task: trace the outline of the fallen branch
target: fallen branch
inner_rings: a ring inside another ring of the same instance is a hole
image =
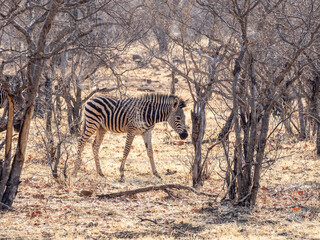
[[[183,185],[177,184],[163,184],[165,185],[152,186],[130,190],[113,193],[97,195],[98,198],[103,198],[101,199],[108,198],[112,198],[130,195],[134,195],[140,193],[151,191],[155,191],[162,190],[164,191],[170,189],[188,190],[198,195],[202,195],[210,197],[217,197],[218,195],[206,193],[204,192],[200,192],[191,187]]]

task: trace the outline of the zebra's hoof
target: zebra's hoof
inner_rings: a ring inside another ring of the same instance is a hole
[[[103,173],[102,172],[98,174],[102,177],[105,177]]]

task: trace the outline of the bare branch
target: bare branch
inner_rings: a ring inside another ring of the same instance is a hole
[[[118,89],[118,87],[114,87],[114,88],[107,89],[109,88],[96,89],[89,94],[88,95],[87,97],[83,99],[83,103],[84,103],[90,99],[93,95],[99,92],[110,92]]]

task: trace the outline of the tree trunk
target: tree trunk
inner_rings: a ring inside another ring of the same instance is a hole
[[[317,129],[316,144],[316,148],[317,156],[320,156],[320,125],[319,123],[315,123],[317,124]]]
[[[250,57],[249,76],[251,80],[251,87],[250,110],[251,108],[250,117],[250,125],[249,123],[247,124],[248,128],[247,130],[248,132],[247,138],[248,136],[247,144],[247,148],[244,161],[243,172],[243,179],[245,188],[243,193],[242,194],[243,198],[249,196],[252,184],[252,168],[255,151],[256,147],[257,127],[257,117],[256,94],[256,79],[254,65],[254,60],[250,53],[249,59]],[[244,204],[247,205],[249,204]]]
[[[262,117],[261,128],[260,136],[258,146],[256,157],[256,163],[254,166],[253,185],[252,183],[251,195],[247,198],[246,203],[252,207],[255,205],[258,191],[259,187],[260,177],[262,166],[262,161],[263,161],[266,144],[267,139],[268,135],[269,124],[270,116],[270,112],[265,112],[264,116]]]
[[[43,60],[30,60],[28,68],[28,74],[29,82],[31,83],[28,89],[27,94],[28,103],[26,107],[22,121],[21,131],[20,129],[19,136],[16,151],[12,164],[11,170],[8,182],[7,187],[3,196],[2,202],[8,206],[11,206],[16,195],[20,181],[20,178],[25,158],[25,154],[28,141],[29,131],[32,117],[34,110],[34,103],[37,95],[39,84],[39,80],[41,75],[43,64]]]
[[[232,110],[224,126],[221,130],[218,136],[218,141],[220,141],[225,138],[225,137],[229,132],[232,126],[234,116],[234,112]]]
[[[26,110],[20,132],[15,156],[12,165],[9,179],[7,185],[7,187],[5,191],[2,199],[2,203],[6,204],[8,206],[12,206],[12,204],[17,193],[18,187],[20,183],[20,178],[25,158],[25,153],[27,145],[30,126],[34,108],[33,104],[27,107]],[[36,96],[36,92],[32,95]],[[35,98],[33,98],[32,104],[33,102]]]
[[[1,203],[3,197],[4,191],[8,182],[11,164],[12,141],[13,129],[13,127],[14,105],[13,100],[9,94],[7,94],[8,106],[8,117],[7,126],[6,137],[5,158],[3,164],[0,169],[0,197]]]
[[[194,146],[195,154],[193,163],[192,168],[192,172],[193,186],[195,187],[204,185],[203,184],[204,179],[203,172],[200,171],[206,167],[202,166],[202,153],[201,149],[202,145],[202,141],[204,136],[206,125],[205,104],[204,102],[200,102],[198,107],[195,107],[195,112],[191,111],[192,127],[192,142]]]
[[[82,91],[80,87],[79,88],[79,83],[77,83],[76,92],[76,99],[73,105],[73,122],[74,120],[73,127],[73,131],[76,135],[80,135],[81,129],[80,131],[81,119],[81,115],[82,97],[81,99]]]
[[[319,100],[320,80],[320,76],[319,78],[318,76],[313,79],[315,80],[310,80],[311,86],[312,84],[312,91],[310,105],[310,113],[311,117],[312,117],[310,122],[314,122],[313,131],[313,132],[317,134],[316,139],[316,147],[317,155],[320,156],[320,129],[319,131],[320,126],[319,109],[318,111],[319,103],[318,104]]]
[[[231,170],[229,171],[231,175],[231,180],[228,186],[229,192],[229,196],[230,200],[235,200],[237,196],[237,178],[238,168],[237,170],[238,158],[237,160],[238,155],[236,151],[237,151],[236,147],[234,150],[233,161],[233,169],[229,169]]]
[[[61,125],[60,122],[61,124],[62,116],[62,107],[61,98],[60,93],[61,95],[61,88],[60,90],[59,86],[55,86],[55,104],[56,102],[55,106],[56,112],[55,110],[56,119],[55,117],[56,123],[57,125]],[[59,84],[61,83],[60,81]]]
[[[53,109],[52,102],[52,79],[47,76],[46,75],[45,88],[45,93],[46,111],[46,132],[50,135],[48,136],[52,136],[52,107]]]
[[[52,170],[52,165],[54,161],[56,152],[56,147],[55,149],[54,142],[52,128],[52,116],[53,111],[52,96],[52,79],[48,76],[46,76],[45,86],[45,90],[46,114],[46,130],[47,140],[48,162]]]
[[[64,84],[63,96],[66,102],[67,106],[67,118],[69,129],[70,134],[72,135],[74,134],[73,119],[73,107],[71,102],[71,98],[72,98],[70,94],[70,82],[65,82]]]
[[[176,71],[172,70],[171,79],[171,87],[170,92],[173,96],[175,93],[175,79],[176,81],[175,76],[175,72]]]
[[[316,77],[315,78],[315,97],[314,101],[315,105],[315,119],[316,119],[315,123],[317,134],[316,138],[316,142],[317,156],[320,156],[320,116],[319,112],[320,90],[320,77],[318,76]]]
[[[246,194],[248,191],[248,186],[245,185],[243,179],[243,174],[242,170],[243,158],[241,131],[239,117],[239,113],[240,111],[238,98],[239,98],[238,84],[239,76],[241,69],[241,63],[245,53],[246,46],[244,45],[243,45],[240,53],[237,59],[236,58],[233,74],[234,75],[232,87],[233,101],[234,123],[234,129],[236,138],[235,142],[234,161],[234,169],[236,172],[236,179],[237,179],[236,183],[237,187],[238,197],[239,200],[246,196]]]
[[[168,51],[168,44],[165,31],[160,27],[156,26],[153,29],[153,31],[155,35],[158,42],[159,48],[160,53],[164,53],[164,52]]]

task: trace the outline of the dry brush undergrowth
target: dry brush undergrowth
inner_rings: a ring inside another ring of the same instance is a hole
[[[119,183],[119,167],[126,135],[107,134],[100,151],[101,162],[105,177],[99,177],[96,173],[91,151],[91,144],[87,144],[83,156],[83,164],[77,178],[59,183],[53,179],[47,163],[44,147],[37,131],[42,121],[36,118],[33,122],[23,175],[18,194],[13,206],[13,211],[0,213],[0,239],[99,239],[122,238],[145,239],[172,239],[176,238],[189,239],[320,239],[320,162],[315,154],[313,141],[282,141],[278,148],[279,159],[271,165],[263,173],[257,205],[254,210],[233,207],[227,202],[221,204],[218,198],[212,198],[184,190],[153,191],[110,199],[99,199],[97,195],[169,183],[191,185],[191,178],[188,163],[192,155],[192,145],[179,143],[178,137],[163,124],[159,124],[153,132],[154,155],[157,168],[164,180],[160,180],[152,175],[142,138],[136,137],[126,165],[126,183]],[[146,87],[166,92],[170,87],[170,77],[145,69],[128,74],[128,94],[135,95],[138,88]],[[220,166],[223,162],[223,149],[216,145],[212,154],[211,166],[213,172],[200,191],[223,196],[223,181]],[[67,139],[68,163],[70,171],[76,150],[76,138]],[[208,133],[217,133],[219,129],[216,125],[217,116],[208,113]],[[178,81],[177,94],[187,98],[188,94],[183,82]],[[221,111],[219,99],[215,99],[214,107]],[[190,105],[186,111],[188,124],[190,122]],[[151,83],[143,80],[152,78]],[[64,151],[63,156],[67,156]]]

